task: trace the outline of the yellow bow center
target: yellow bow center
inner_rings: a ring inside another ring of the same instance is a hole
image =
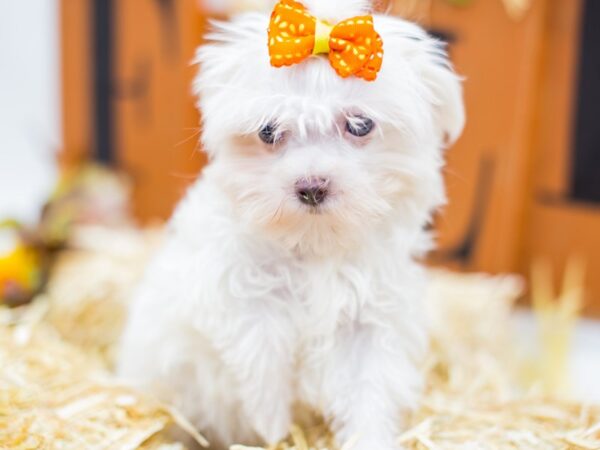
[[[315,43],[313,51],[313,55],[322,54],[328,54],[330,51],[330,47],[329,43],[331,34],[334,27],[326,22],[321,20],[316,20]]]

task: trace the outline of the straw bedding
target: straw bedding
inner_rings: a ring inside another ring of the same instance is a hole
[[[175,411],[153,399],[116,384],[110,372],[114,349],[123,321],[127,298],[159,234],[87,229],[76,234],[73,250],[64,253],[58,261],[46,293],[29,306],[16,309],[0,309],[0,449],[141,449],[182,450],[185,445],[174,441],[166,431],[170,425],[177,424],[193,434],[196,441],[206,444]],[[536,386],[520,384],[521,363],[515,355],[515,345],[510,326],[510,313],[521,288],[519,280],[511,277],[490,277],[432,272],[432,285],[427,301],[432,331],[431,350],[424,369],[428,381],[421,408],[407,419],[408,431],[398,438],[405,448],[423,450],[468,449],[600,449],[600,407],[561,399],[542,393]],[[278,445],[279,449],[334,449],[335,445],[323,423],[294,426],[287,441]]]

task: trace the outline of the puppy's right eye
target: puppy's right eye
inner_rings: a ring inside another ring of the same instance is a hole
[[[348,120],[346,124],[346,130],[352,135],[361,138],[369,135],[374,128],[375,124],[373,120],[367,117],[361,115],[353,117],[353,120]]]
[[[258,133],[259,137],[263,142],[267,144],[272,145],[276,142],[277,138],[277,128],[275,124],[270,123],[263,126]]]

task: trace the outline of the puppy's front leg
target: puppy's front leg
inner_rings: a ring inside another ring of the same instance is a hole
[[[332,423],[338,443],[342,445],[347,442],[356,440],[355,450],[396,450],[400,448],[397,442],[401,431],[402,415],[416,405],[421,386],[421,376],[415,364],[409,356],[406,346],[406,340],[399,337],[393,329],[382,329],[373,325],[362,325],[340,334],[325,375],[325,380],[327,403],[326,411]]]
[[[292,386],[292,368],[293,360],[290,342],[291,337],[283,319],[270,311],[262,311],[245,317],[234,326],[228,327],[231,331],[223,341],[224,345],[220,346],[222,358],[237,380],[242,409],[252,427],[267,444],[277,443],[288,434],[291,423]]]

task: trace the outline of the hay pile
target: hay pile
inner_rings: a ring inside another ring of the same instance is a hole
[[[410,420],[411,428],[399,439],[407,448],[420,450],[521,449],[541,450],[576,449],[600,449],[600,407],[572,402],[541,394],[545,379],[539,379],[536,384],[525,386],[519,381],[522,370],[518,342],[512,334],[510,318],[513,302],[519,295],[521,289],[517,280],[510,278],[435,273],[428,303],[432,323],[433,343],[427,370],[428,384],[422,407]],[[552,379],[556,374],[545,374]]]
[[[152,399],[114,384],[109,370],[115,342],[122,326],[124,308],[132,286],[139,276],[141,267],[157,236],[88,229],[78,235],[75,249],[61,257],[45,295],[30,306],[15,310],[0,310],[0,449],[143,449],[182,450],[183,444],[171,441],[164,432],[170,424],[178,423],[186,429],[187,425],[174,411]],[[511,335],[510,316],[514,300],[520,295],[521,287],[517,279],[432,272],[433,283],[427,303],[433,335],[432,348],[426,365],[427,387],[421,408],[408,419],[410,427],[399,439],[408,450],[468,449],[600,449],[600,407],[547,397],[534,387],[519,384],[520,363],[515,355],[515,343]],[[293,428],[287,441],[279,445],[278,449],[333,449],[334,445],[324,424]]]
[[[78,227],[70,238],[70,249],[63,252],[55,263],[52,275],[48,283],[45,295],[49,300],[48,322],[53,325],[66,340],[102,357],[111,365],[114,360],[114,350],[126,317],[126,305],[150,255],[161,239],[162,233],[160,229],[151,229],[141,232],[131,229],[115,229],[99,227]]]
[[[189,430],[189,425],[168,407],[129,389],[115,384],[101,359],[65,342],[50,325],[42,321],[48,309],[46,301],[40,298],[34,305],[18,310],[1,310],[0,323],[0,449],[109,449],[184,450],[182,445],[170,442],[158,434],[175,423]],[[196,436],[201,443],[203,438]]]

